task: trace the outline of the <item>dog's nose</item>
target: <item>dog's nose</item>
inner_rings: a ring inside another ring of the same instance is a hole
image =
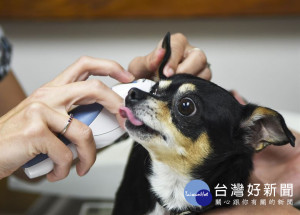
[[[146,99],[147,95],[147,93],[137,88],[132,88],[128,93],[128,94],[125,100],[127,104],[128,103],[135,103],[142,100]]]

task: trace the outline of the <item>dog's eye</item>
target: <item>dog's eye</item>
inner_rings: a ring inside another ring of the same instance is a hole
[[[183,98],[178,102],[178,110],[182,115],[186,116],[190,116],[195,114],[196,110],[195,104],[194,104],[193,100],[187,97]]]

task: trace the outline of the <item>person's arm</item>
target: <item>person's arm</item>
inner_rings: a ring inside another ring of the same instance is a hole
[[[82,57],[53,80],[40,88],[7,113],[0,118],[0,179],[9,176],[25,163],[41,153],[46,154],[54,161],[54,170],[46,175],[49,181],[56,181],[64,178],[68,175],[73,159],[72,153],[64,143],[58,139],[57,134],[62,133],[69,140],[76,145],[79,161],[76,166],[77,172],[80,176],[86,174],[96,159],[96,151],[95,144],[91,130],[88,126],[76,119],[71,120],[68,112],[73,105],[78,105],[91,104],[97,102],[101,104],[109,111],[116,116],[121,125],[124,120],[119,113],[119,107],[123,105],[123,99],[103,83],[98,80],[87,80],[90,75],[109,76],[125,83],[133,81],[134,77],[123,69],[119,64],[113,61],[88,57]],[[65,126],[69,124],[67,131]]]
[[[22,88],[12,71],[9,71],[3,78],[0,82],[0,117],[6,113],[11,109],[16,106],[23,100],[27,97],[26,96]]]

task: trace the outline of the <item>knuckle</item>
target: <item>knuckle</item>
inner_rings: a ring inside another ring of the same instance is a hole
[[[186,36],[184,34],[180,33],[176,33],[172,35],[174,36],[173,37],[177,40],[182,41],[180,42],[187,43],[188,42]]]
[[[34,102],[29,103],[26,107],[25,110],[25,117],[30,119],[32,116],[37,115],[41,115],[42,111],[45,109],[46,105],[42,104],[44,103],[34,101]]]
[[[110,76],[114,73],[117,73],[123,70],[123,67],[117,62],[113,60],[105,60],[108,62],[106,71],[107,71],[106,75]]]
[[[69,166],[69,165],[73,160],[73,155],[71,151],[70,150],[66,150],[66,152],[64,154],[63,158],[62,158],[64,162],[65,165],[68,166]]]
[[[64,179],[68,176],[69,172],[69,171],[68,167],[63,166],[65,167],[63,167],[64,169],[58,173],[56,173],[56,174],[55,177],[56,175],[56,180],[60,180]]]
[[[44,98],[45,96],[45,95],[49,94],[50,87],[41,87],[39,88],[33,92],[31,96],[30,97],[31,99],[36,100],[40,100]]]
[[[38,102],[31,102],[31,103],[27,105],[24,111],[24,123],[26,123],[26,128],[23,130],[23,134],[25,138],[32,138],[44,136],[47,130],[45,125],[42,119],[42,113],[43,109],[47,106],[42,103]]]
[[[88,143],[92,141],[93,141],[93,134],[91,128],[85,125],[83,125],[81,129],[81,135],[83,140],[85,140],[82,142]]]
[[[88,83],[91,88],[92,89],[96,92],[102,91],[105,86],[102,81],[95,79],[89,80],[89,83]]]
[[[31,140],[38,137],[44,136],[45,132],[45,128],[43,124],[38,122],[33,122],[26,126],[26,127],[23,131],[24,138],[27,139]]]
[[[83,67],[89,63],[91,59],[91,57],[87,56],[81,56],[77,61],[77,63]]]
[[[117,62],[113,60],[107,60],[110,64],[110,65],[112,68],[121,67],[121,65]]]
[[[43,103],[34,101],[35,102],[30,102],[32,103],[28,104],[26,109],[29,111],[39,112],[45,108],[45,105]]]
[[[199,51],[199,56],[201,63],[206,65],[207,63],[207,58],[203,51]]]
[[[206,66],[207,64],[207,58],[204,52],[200,50],[195,50],[192,52],[193,56],[193,57],[196,61],[197,59],[197,61],[201,67],[202,68]]]

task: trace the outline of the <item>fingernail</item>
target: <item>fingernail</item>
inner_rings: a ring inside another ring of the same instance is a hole
[[[131,73],[126,70],[124,70],[124,74],[128,77],[129,81],[133,81],[135,78]]]
[[[85,171],[84,171],[79,174],[80,177],[84,176],[88,173],[90,169],[89,169]]]
[[[168,77],[172,76],[172,74],[173,76],[175,72],[174,71],[172,68],[168,67],[169,68],[164,69],[164,74]]]
[[[163,74],[167,76],[169,68],[171,68],[167,65],[166,65],[163,70]]]

